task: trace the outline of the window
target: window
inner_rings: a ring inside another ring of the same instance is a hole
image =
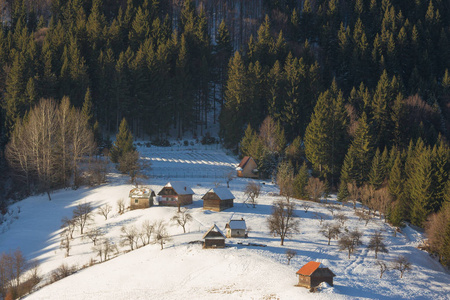
[[[139,199],[135,199],[135,204],[139,204]]]

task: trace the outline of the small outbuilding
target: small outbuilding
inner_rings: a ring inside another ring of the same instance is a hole
[[[241,161],[237,168],[236,167],[238,177],[254,178],[258,178],[259,176],[258,172],[257,165],[253,158],[249,156],[245,156]]]
[[[329,269],[325,267],[321,267],[321,263],[312,261],[310,261],[295,273],[299,276],[299,281],[298,286],[309,288],[309,289],[317,287],[320,283],[325,282],[332,286],[333,286],[333,279],[336,275]]]
[[[219,212],[226,209],[233,207],[235,198],[229,189],[225,187],[216,187],[211,189],[202,197],[203,203],[203,209],[215,211]]]
[[[161,190],[158,194],[159,195],[158,199],[159,205],[166,206],[181,206],[188,205],[193,203],[193,195],[194,193],[192,189],[186,185],[186,183],[179,181],[173,181],[167,183]]]
[[[134,188],[130,191],[129,195],[130,203],[130,208],[133,209],[140,209],[147,208],[153,206],[153,200],[155,196],[155,195],[154,191],[147,187],[141,187],[139,188]]]
[[[203,248],[224,248],[225,246],[225,236],[215,224],[201,237],[204,239]]]
[[[247,237],[247,236],[246,232],[247,228],[245,220],[242,218],[239,220],[230,220],[226,225],[225,229],[227,238],[233,238],[237,237],[238,238],[243,237]]]

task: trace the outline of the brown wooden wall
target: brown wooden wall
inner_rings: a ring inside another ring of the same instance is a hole
[[[220,211],[233,207],[233,199],[225,200],[208,199],[203,201],[203,209],[220,212]]]
[[[205,239],[205,241],[203,245],[203,248],[224,248],[225,246],[225,239]]]
[[[130,198],[130,209],[142,209],[147,208],[153,205],[153,198],[148,199],[148,198]],[[138,203],[136,205],[135,200],[137,199],[138,201]]]

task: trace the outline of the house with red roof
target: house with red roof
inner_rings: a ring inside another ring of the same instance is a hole
[[[257,167],[257,165],[253,158],[249,156],[245,156],[241,161],[237,168],[236,167],[238,177],[255,178],[259,178],[259,173]]]
[[[299,277],[299,281],[298,286],[309,288],[309,289],[317,287],[320,283],[325,282],[332,286],[333,286],[333,279],[336,275],[329,269],[325,267],[321,267],[321,263],[312,261],[310,261],[297,271],[296,273]]]

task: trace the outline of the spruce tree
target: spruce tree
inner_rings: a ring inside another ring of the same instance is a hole
[[[305,161],[294,178],[294,196],[295,198],[304,199],[308,199],[308,195],[306,189],[306,187],[308,183],[309,176],[309,172]]]
[[[111,149],[110,156],[112,163],[118,163],[121,157],[126,154],[135,151],[135,148],[133,144],[133,137],[130,130],[129,130],[127,122],[125,118],[123,118],[120,124],[119,131],[116,136],[116,140],[113,145]]]

